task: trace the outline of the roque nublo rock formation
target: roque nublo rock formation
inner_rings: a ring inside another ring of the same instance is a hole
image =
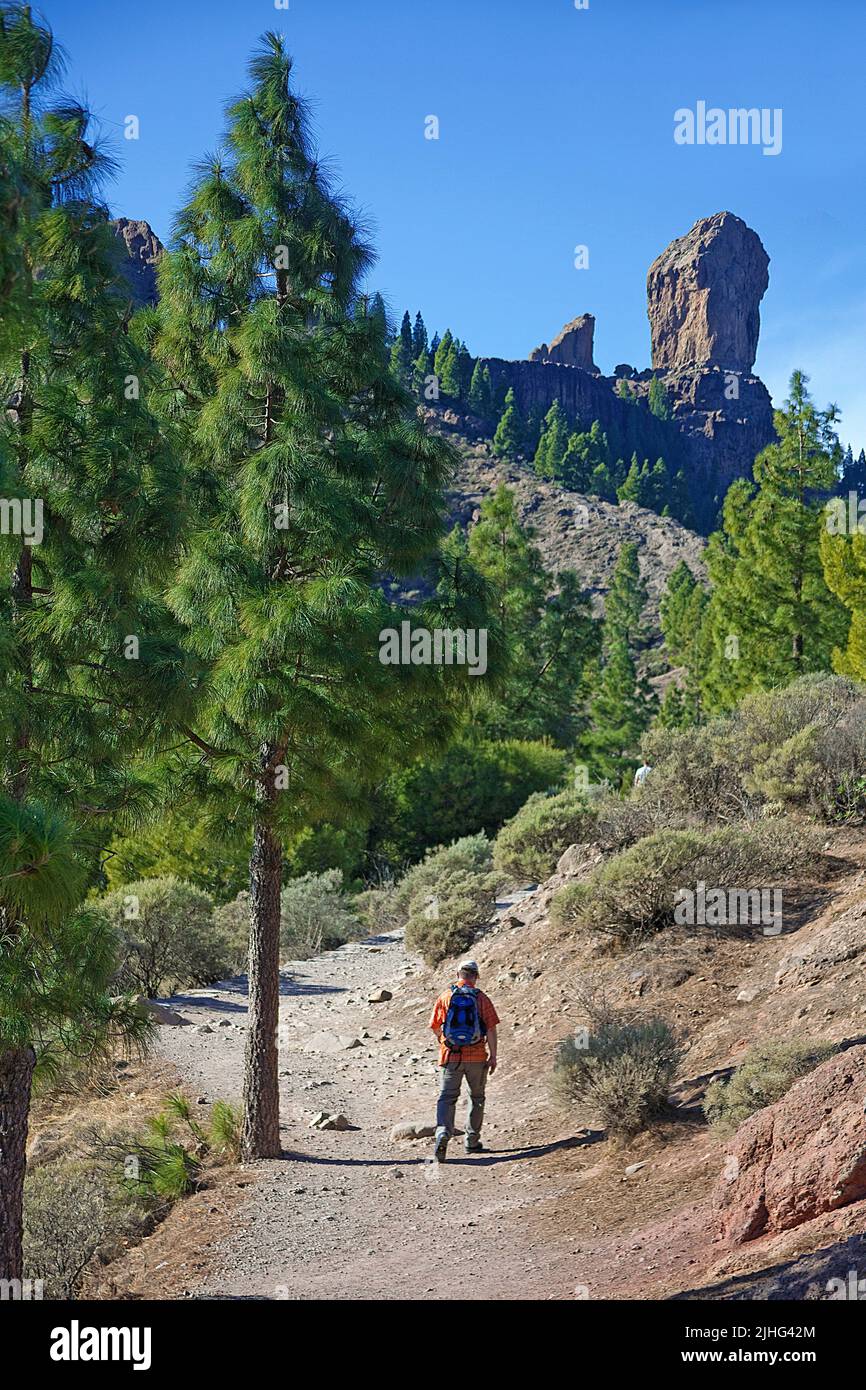
[[[724,212],[696,223],[689,233],[671,243],[650,267],[647,278],[647,296],[652,345],[652,367],[666,372],[684,367],[715,365],[731,371],[750,373],[756,356],[760,324],[759,305],[768,285],[768,256],[757,234],[732,213]]]
[[[641,411],[640,432],[643,452],[683,466],[698,514],[710,524],[729,484],[737,477],[750,476],[754,458],[774,437],[772,404],[765,386],[752,372],[760,327],[759,304],[768,284],[769,258],[757,234],[731,212],[721,212],[696,222],[689,232],[673,241],[653,262],[647,275],[647,303],[651,334],[652,367],[639,371],[623,364],[609,377],[602,375],[593,360],[594,315],[586,313],[570,321],[553,339],[533,350],[526,361],[485,358],[495,390],[512,388],[521,411],[546,410],[558,399],[572,419],[587,429],[595,419],[618,440],[635,437],[635,410]],[[147,222],[119,218],[113,224],[128,253],[124,269],[136,306],[157,301],[155,266],[164,248]],[[653,376],[662,380],[672,416],[663,421],[650,414],[647,399]],[[445,422],[464,428],[466,419],[443,402]],[[632,400],[623,400],[615,390],[620,379],[628,379]]]

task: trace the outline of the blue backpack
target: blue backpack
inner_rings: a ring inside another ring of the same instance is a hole
[[[443,1029],[443,1039],[449,1051],[459,1051],[462,1047],[478,1043],[487,1034],[481,1019],[478,1004],[478,990],[467,985],[453,985],[451,991],[451,998]]]

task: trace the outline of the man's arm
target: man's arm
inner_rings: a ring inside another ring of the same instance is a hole
[[[489,1063],[488,1074],[492,1074],[496,1070],[497,1062],[497,1026],[488,1029],[487,1036],[487,1041],[489,1053]]]

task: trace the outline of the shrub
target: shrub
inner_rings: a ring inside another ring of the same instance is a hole
[[[448,956],[465,951],[492,916],[498,877],[491,869],[492,858],[490,842],[481,833],[428,853],[424,860],[409,871],[396,890],[395,901],[399,911],[406,915],[406,944],[408,949],[419,952],[428,964],[434,964]]]
[[[752,1114],[784,1096],[794,1083],[828,1058],[836,1050],[834,1045],[803,1041],[768,1040],[751,1048],[728,1081],[715,1081],[707,1089],[703,1103],[703,1109],[709,1123],[722,1134],[731,1134]]]
[[[701,825],[714,822],[732,822],[756,814],[755,799],[744,787],[736,763],[725,749],[725,739],[731,720],[717,719],[707,725],[684,728],[668,728],[657,726],[644,735],[641,745],[644,757],[653,769],[632,801],[661,810],[669,828],[677,817],[682,825],[690,823]],[[665,828],[656,822],[654,829]]]
[[[529,881],[540,881],[552,875],[561,854],[572,844],[585,842],[593,832],[595,816],[586,800],[573,791],[567,791],[551,796],[533,795],[515,816],[503,826],[496,839],[494,850],[494,865],[502,874]]]
[[[145,1209],[125,1195],[106,1172],[88,1161],[66,1159],[38,1166],[27,1172],[24,1197],[24,1266],[28,1278],[43,1279],[45,1295],[50,1299],[67,1300],[75,1297],[85,1274],[98,1252],[108,1245],[118,1245],[130,1236],[141,1232],[148,1218]]]
[[[310,873],[289,881],[281,892],[281,945],[285,954],[293,959],[303,959],[326,950],[334,949],[363,934],[363,928],[342,888],[342,873],[338,870],[332,869],[319,874]]]
[[[363,934],[364,929],[351,903],[342,890],[342,873],[333,869],[320,874],[310,873],[289,881],[281,892],[281,918],[280,941],[283,958],[301,960],[337,947]],[[231,943],[234,956],[242,963],[246,960],[249,925],[249,893],[242,892],[231,902],[215,909],[214,918],[220,930]]]
[[[724,726],[719,742],[719,753],[736,767],[747,793],[789,807],[800,806],[828,820],[861,816],[863,809],[856,794],[852,805],[849,791],[866,772],[866,691],[859,683],[839,676],[816,674],[800,678],[784,689],[748,695]]]
[[[640,1021],[631,1021],[628,1016],[605,1009],[592,1018],[587,1038],[571,1036],[559,1043],[554,1064],[554,1088],[560,1099],[568,1103],[583,1102],[589,1105],[612,1136],[629,1138],[641,1131],[666,1109],[668,1094],[682,1059],[682,1048],[676,1033],[665,1020],[655,1017]]]
[[[405,914],[410,910],[413,903],[433,894],[443,877],[458,873],[473,875],[488,874],[493,866],[492,845],[482,832],[471,836],[464,837],[448,845],[429,850],[422,861],[410,868],[397,885],[395,896],[395,905],[398,911]]]
[[[642,840],[600,866],[588,880],[562,888],[552,903],[552,917],[558,923],[606,933],[631,943],[674,924],[678,889],[693,889],[700,880],[710,887],[750,889],[807,866],[817,851],[816,835],[788,823],[770,821],[747,827],[732,827],[711,831],[661,831]]]
[[[353,900],[353,909],[362,925],[369,934],[376,935],[395,931],[403,924],[404,916],[398,909],[396,884],[386,882],[377,887],[368,888],[357,894]]]
[[[233,955],[230,941],[214,918],[211,898],[190,884],[172,877],[133,882],[97,901],[94,907],[109,920],[117,935],[119,962],[117,977],[120,988],[138,991],[150,997],[174,993],[177,989],[209,984],[231,972]]]

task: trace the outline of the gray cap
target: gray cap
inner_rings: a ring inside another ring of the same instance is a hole
[[[480,974],[477,961],[470,959],[461,962],[458,967],[458,973],[469,973]]]

